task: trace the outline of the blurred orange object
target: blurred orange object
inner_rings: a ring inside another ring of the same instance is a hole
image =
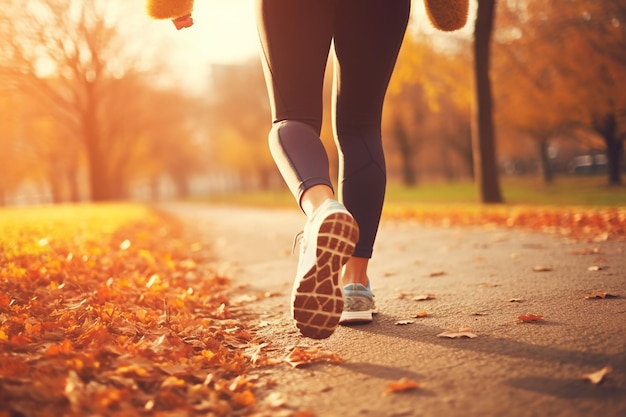
[[[459,30],[465,26],[467,22],[469,9],[469,0],[425,0],[424,3],[427,14],[431,23],[435,28],[446,32]]]
[[[194,6],[194,0],[146,0],[146,10],[148,15],[156,19],[170,19],[174,20],[191,14]]]
[[[172,21],[176,27],[177,31],[178,30],[189,27],[193,25],[193,20],[191,14],[187,14],[189,15],[182,16],[174,19],[172,19]]]

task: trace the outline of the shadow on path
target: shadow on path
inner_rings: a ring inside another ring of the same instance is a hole
[[[608,365],[612,367],[613,371],[610,375],[619,380],[624,379],[624,372],[626,368],[626,351],[613,355],[589,352],[568,350],[547,346],[534,345],[524,342],[482,335],[475,339],[467,340],[440,338],[435,336],[445,330],[434,326],[416,325],[405,328],[394,327],[391,329],[386,325],[375,322],[373,324],[350,326],[354,330],[389,337],[393,337],[423,344],[427,344],[519,359],[541,361],[556,364],[569,364],[586,368],[601,368]],[[601,387],[579,379],[562,379],[530,376],[528,377],[512,378],[506,381],[508,385],[517,388],[563,398],[626,398],[626,389],[616,386],[609,386],[605,384]],[[363,373],[375,373],[380,371],[380,366],[375,364],[371,371],[367,369],[372,364],[358,364],[359,371]],[[387,376],[394,371],[386,369]],[[402,374],[406,376],[406,371],[402,370]]]

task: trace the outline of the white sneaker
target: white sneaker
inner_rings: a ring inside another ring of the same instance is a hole
[[[343,288],[344,296],[344,308],[339,321],[339,324],[349,324],[370,323],[373,319],[372,315],[374,314],[376,309],[373,295],[369,286],[369,282],[367,287],[359,283],[346,284]]]
[[[343,308],[343,293],[339,281],[340,271],[352,254],[359,237],[358,225],[352,216],[342,204],[335,200],[327,199],[306,222],[300,247],[300,257],[292,293],[292,314],[298,328],[304,336],[316,339],[327,338],[333,333],[338,324]]]

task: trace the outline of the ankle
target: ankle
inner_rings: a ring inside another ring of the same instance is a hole
[[[309,217],[327,200],[333,198],[334,196],[332,189],[325,185],[316,185],[305,191],[300,200],[300,205],[305,214]]]
[[[369,281],[367,272],[367,268],[369,259],[365,258],[351,257],[345,265],[343,269],[342,276],[342,281],[343,285],[354,284],[358,283],[367,286]]]

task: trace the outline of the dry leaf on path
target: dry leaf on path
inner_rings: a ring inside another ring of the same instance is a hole
[[[593,272],[599,271],[607,269],[607,267],[598,265],[593,265],[588,268],[588,271]]]
[[[432,294],[423,294],[415,296],[411,299],[414,301],[422,301],[435,299],[435,296]]]
[[[287,403],[287,401],[284,394],[282,393],[277,392],[273,392],[269,394],[268,394],[263,401],[265,404],[272,408],[279,408],[283,406]]]
[[[316,417],[316,416],[313,412],[306,410],[297,410],[293,415],[293,417]]]
[[[428,276],[431,277],[437,277],[442,276],[446,274],[445,271],[432,271],[434,272],[430,272]]]
[[[548,266],[545,266],[539,265],[534,267],[533,266],[533,271],[536,272],[547,272],[552,271],[552,268]]]
[[[570,254],[579,255],[585,255],[598,254],[600,251],[600,249],[596,247],[597,248],[588,248],[576,249],[569,251]]]
[[[461,328],[457,331],[445,331],[437,335],[437,337],[446,338],[474,338],[478,337],[476,334],[471,332],[471,329],[467,328]]]
[[[296,346],[287,356],[284,360],[292,366],[297,367],[320,362],[340,363],[344,361],[336,354],[329,352],[323,351],[319,348],[313,347]]]
[[[422,311],[418,313],[413,316],[415,318],[423,318],[428,316],[428,313],[426,311]]]
[[[405,325],[412,324],[415,322],[412,320],[400,320],[395,322],[395,325]]]
[[[518,298],[517,298],[512,298],[508,300],[509,302],[514,303],[522,303],[526,300]]]
[[[583,375],[582,378],[588,380],[593,384],[597,384],[601,383],[606,375],[612,371],[612,369],[609,365],[595,372],[586,374]]]
[[[612,298],[616,298],[619,296],[618,295],[605,292],[596,292],[591,294],[585,295],[585,299],[599,299]]]
[[[391,381],[387,383],[386,393],[402,392],[405,391],[412,390],[420,388],[421,384],[405,377],[403,377],[396,381]]]
[[[545,318],[541,315],[533,314],[528,314],[526,315],[520,315],[517,319],[521,322],[534,322],[541,321]]]

